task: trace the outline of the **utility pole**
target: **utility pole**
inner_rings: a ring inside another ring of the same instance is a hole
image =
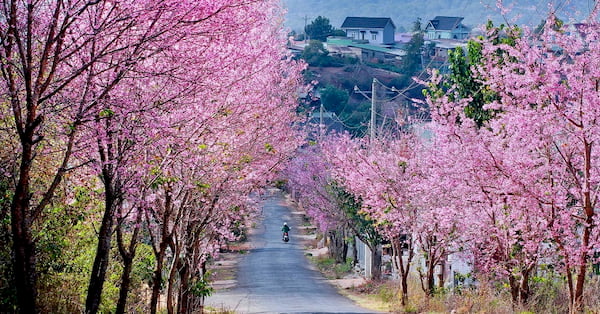
[[[371,101],[371,112],[369,130],[369,134],[371,143],[373,142],[377,134],[376,127],[377,107],[376,107],[378,99],[377,91],[378,85],[386,89],[392,91],[390,92],[401,94],[401,92],[394,87],[390,88],[384,85],[375,78],[373,78],[371,91],[361,91],[355,84],[354,89],[354,93],[359,93]],[[366,94],[371,93],[371,98]],[[384,92],[384,95],[388,93],[389,92]]]
[[[377,97],[376,90],[377,84],[378,82],[376,78],[373,78],[372,87],[371,107],[370,132],[370,138],[371,144],[374,140],[376,135],[376,105]]]
[[[323,128],[324,128],[323,119],[323,114],[324,108],[322,102],[320,105],[320,118],[319,131],[319,135],[320,139],[322,138]]]
[[[304,34],[304,41],[306,45],[307,42],[307,34],[306,32],[307,22],[309,18],[307,15],[305,15],[304,20],[304,30],[303,28]]]

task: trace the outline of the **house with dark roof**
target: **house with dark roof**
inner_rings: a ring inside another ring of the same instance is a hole
[[[426,39],[434,40],[437,39],[451,39],[460,40],[467,39],[470,31],[470,29],[462,24],[463,17],[436,16],[435,18],[429,21],[425,29]]]
[[[370,44],[394,44],[394,36],[396,27],[391,18],[356,17],[346,17],[341,27],[341,29],[345,31],[347,36],[355,40],[360,40]]]

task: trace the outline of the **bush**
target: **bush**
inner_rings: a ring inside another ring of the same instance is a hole
[[[345,90],[336,88],[335,86],[329,85],[320,91],[321,95],[321,100],[326,109],[335,112],[339,116],[346,108],[348,101],[349,97],[349,93]]]
[[[396,66],[390,64],[380,63],[368,63],[368,66],[375,68],[377,68],[393,72],[403,74],[404,72],[405,71]]]
[[[334,258],[330,257],[311,257],[311,259],[315,264],[318,270],[322,273],[329,279],[341,279],[347,274],[351,272],[353,267],[352,264],[352,259],[348,258],[345,263],[341,264],[336,264]]]

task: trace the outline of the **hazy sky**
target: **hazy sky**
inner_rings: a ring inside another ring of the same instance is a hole
[[[329,18],[334,27],[339,28],[346,16],[391,17],[397,27],[403,27],[409,29],[414,21],[418,18],[425,22],[438,15],[455,16],[461,16],[465,18],[464,23],[470,26],[478,26],[490,19],[496,22],[504,22],[503,18],[496,6],[497,0],[344,0],[282,0],[283,4],[288,10],[286,25],[295,30],[302,30],[305,22],[309,23],[319,15]],[[522,25],[526,24],[535,27],[546,15],[550,4],[557,9],[558,16],[567,21],[580,21],[590,12],[595,0],[505,0],[506,6],[512,9],[507,16],[510,21]]]

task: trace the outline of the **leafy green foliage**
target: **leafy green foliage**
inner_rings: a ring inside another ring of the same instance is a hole
[[[334,27],[330,23],[329,19],[325,17],[318,16],[312,23],[306,26],[305,31],[308,36],[311,40],[326,41],[327,37],[333,35],[334,31]]]
[[[191,285],[191,293],[196,296],[201,297],[206,297],[211,295],[214,291],[207,278],[211,277],[210,276],[210,272],[207,272],[204,274],[199,278],[194,279],[192,284]]]
[[[483,64],[482,55],[482,45],[483,37],[480,37],[476,40],[468,40],[466,53],[463,48],[458,47],[449,52],[448,60],[450,73],[446,75],[445,79],[440,86],[431,86],[423,92],[426,96],[437,99],[446,94],[447,90],[453,88],[456,94],[448,93],[451,101],[455,101],[461,99],[472,98],[464,109],[466,116],[474,120],[479,127],[494,116],[495,112],[492,110],[484,109],[484,105],[492,102],[498,100],[498,96],[481,79],[474,71],[473,69]],[[503,24],[496,28],[490,20],[486,26],[488,34],[488,39],[495,45],[504,44],[514,46],[517,40],[521,35],[521,30],[517,27],[508,27]],[[495,52],[499,55],[504,53],[500,48]]]
[[[367,129],[367,123],[370,118],[370,108],[371,104],[367,102],[362,102],[352,107],[352,110],[344,111],[338,115],[340,118],[349,129],[350,133],[355,136],[360,136],[364,135]]]
[[[335,58],[329,55],[329,51],[326,50],[322,42],[317,40],[311,40],[302,53],[301,58],[305,60],[310,66],[325,67],[340,67],[344,65],[344,60],[339,58]]]
[[[38,271],[40,275],[39,281],[41,306],[44,312],[78,312],[86,294],[90,271],[95,250],[96,236],[94,226],[88,222],[96,217],[95,215],[102,207],[102,202],[90,187],[74,187],[74,200],[67,205],[61,205],[50,207],[44,212],[44,224],[39,226],[36,234],[38,249]]]
[[[343,89],[339,89],[332,85],[329,85],[324,88],[320,90],[322,103],[327,110],[335,112],[338,115],[344,111],[348,103],[349,95],[348,91]]]
[[[334,258],[330,257],[315,257],[310,259],[315,263],[318,270],[324,274],[327,278],[334,279],[341,279],[346,275],[351,272],[353,266],[353,262],[351,258],[346,259],[345,263],[336,263]]]
[[[14,312],[16,304],[16,292],[12,283],[13,279],[13,269],[11,250],[12,244],[12,240],[10,236],[10,217],[9,213],[10,207],[10,201],[12,198],[12,191],[9,186],[8,178],[1,177],[0,180],[0,312]]]
[[[424,34],[421,25],[420,19],[418,19],[414,22],[413,29],[413,35],[411,39],[405,48],[406,54],[403,58],[401,67],[402,73],[410,77],[420,71],[422,67],[421,59],[423,46],[424,46]]]
[[[338,206],[349,220],[351,222],[349,227],[352,228],[357,237],[362,241],[368,244],[369,247],[375,247],[382,242],[382,236],[377,232],[374,221],[364,214],[361,210],[361,202],[354,197],[354,195],[345,190],[343,187],[333,182],[329,187],[329,192],[334,195]]]

